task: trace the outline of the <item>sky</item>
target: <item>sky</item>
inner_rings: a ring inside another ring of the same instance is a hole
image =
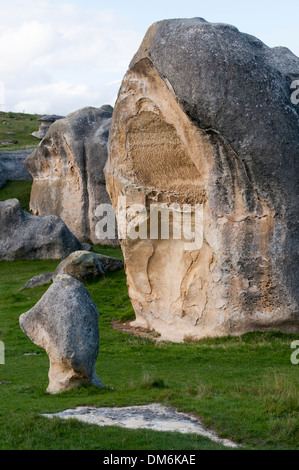
[[[99,0],[0,0],[0,110],[42,114],[57,114],[65,116],[70,113],[85,106],[99,107],[104,104],[114,105],[119,87],[132,57],[137,50],[149,26],[156,21],[164,19],[202,17],[208,21],[233,24],[241,31],[254,35],[271,47],[286,46],[299,56],[298,28],[299,24],[299,0],[291,0],[283,2],[274,0],[252,0],[248,2],[237,0],[150,0],[119,0],[110,2]]]

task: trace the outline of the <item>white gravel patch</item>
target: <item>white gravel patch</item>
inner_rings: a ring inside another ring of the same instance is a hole
[[[221,439],[212,431],[206,429],[198,419],[187,414],[179,412],[173,408],[163,406],[159,404],[151,404],[142,406],[134,406],[119,408],[116,407],[112,408],[105,407],[101,408],[91,407],[79,407],[67,410],[54,414],[43,414],[42,416],[49,418],[57,417],[63,419],[76,419],[91,424],[95,424],[99,426],[117,426],[129,429],[147,429],[155,431],[169,431],[178,432],[184,434],[191,433],[200,435],[208,438],[227,447],[235,448],[239,446],[228,439]]]

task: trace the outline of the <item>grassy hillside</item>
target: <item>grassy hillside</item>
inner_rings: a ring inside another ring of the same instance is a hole
[[[38,130],[40,123],[36,120],[42,115],[33,115],[20,113],[6,112],[0,112],[0,151],[9,151],[25,149],[37,147],[40,141],[40,140],[32,136],[31,133]],[[3,142],[12,142],[11,145],[4,144],[2,145]]]

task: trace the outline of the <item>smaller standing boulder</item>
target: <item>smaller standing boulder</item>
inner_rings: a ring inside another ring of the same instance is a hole
[[[17,199],[11,199],[0,202],[0,261],[7,261],[25,259],[59,259],[64,258],[74,251],[80,250],[84,247],[70,231],[62,220],[56,216],[35,216],[28,213],[24,212],[20,203]]]
[[[98,325],[99,313],[88,291],[79,281],[68,275],[60,275],[55,278],[54,282],[36,305],[29,311],[21,315],[19,320],[22,331],[38,346],[46,351],[50,360],[48,393],[54,394],[82,385],[94,385],[100,387],[104,386],[98,377],[94,369],[99,349],[99,334]]]

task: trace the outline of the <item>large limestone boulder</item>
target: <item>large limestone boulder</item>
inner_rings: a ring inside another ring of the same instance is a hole
[[[16,198],[0,202],[0,261],[6,261],[24,259],[59,259],[64,258],[74,251],[83,249],[82,245],[77,239],[69,230],[63,221],[56,216],[47,216],[41,217],[32,215],[23,211],[21,204]]]
[[[124,254],[130,297],[136,313],[136,325],[151,327],[160,332],[163,338],[179,341],[188,336],[195,338],[240,334],[254,330],[278,329],[288,332],[299,332],[299,243],[298,224],[299,202],[298,193],[299,171],[299,108],[291,98],[293,82],[299,73],[299,59],[286,48],[270,48],[254,37],[241,33],[233,26],[209,23],[201,18],[160,21],[149,29],[123,80],[115,107],[110,133],[109,158],[105,170],[108,190],[115,209],[132,208],[132,204],[142,204],[147,207],[146,219],[151,205],[176,203],[181,209],[187,203],[193,217],[202,207],[203,229],[202,244],[191,245],[182,238],[133,239],[128,231],[121,242]],[[131,210],[130,218],[133,225],[135,220]]]
[[[100,204],[111,204],[106,189],[105,179],[103,171],[107,158],[107,143],[113,108],[107,104],[99,108],[86,107],[70,114],[66,118],[55,121],[51,126],[36,150],[25,160],[25,165],[32,175],[34,180],[31,195],[30,208],[35,215],[48,215],[53,214],[59,216],[80,241],[117,245],[117,239],[99,239],[96,235],[96,226],[99,221],[96,210]]]
[[[57,277],[39,302],[29,311],[21,315],[19,320],[22,331],[38,346],[46,351],[50,360],[48,393],[54,394],[81,385],[90,385],[103,386],[94,369],[99,350],[98,311],[87,290],[80,282],[68,275],[62,275]]]

